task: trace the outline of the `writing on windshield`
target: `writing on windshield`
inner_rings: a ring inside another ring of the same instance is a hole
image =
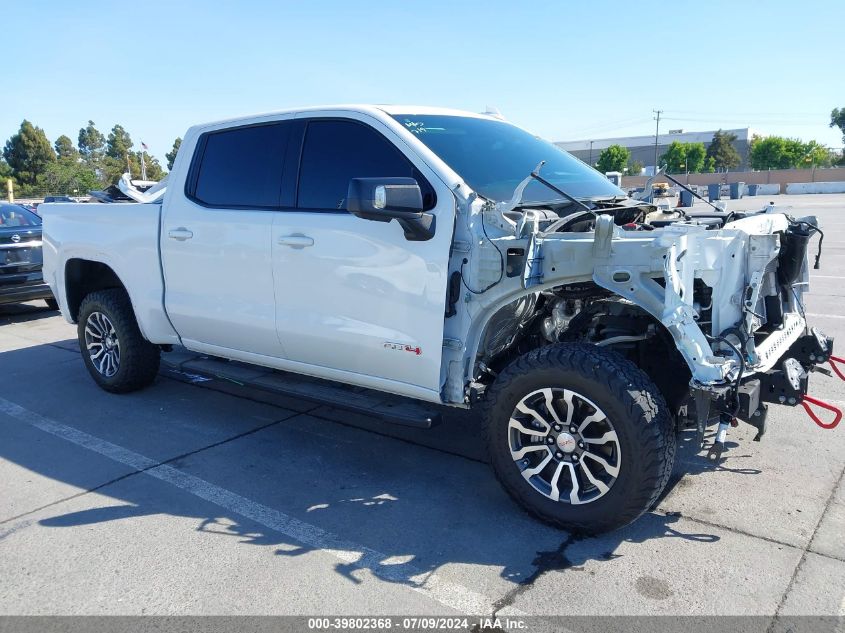
[[[542,172],[543,177],[559,188],[578,198],[625,196],[625,194],[598,172],[552,143],[539,138],[511,124],[499,120],[449,115],[423,115],[409,114],[393,116],[466,181],[477,193],[491,200],[501,201],[510,199],[515,188],[541,161],[545,161]],[[534,182],[527,186],[523,196],[525,202],[549,200],[551,192],[540,183]]]

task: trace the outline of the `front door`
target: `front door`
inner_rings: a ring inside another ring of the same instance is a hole
[[[275,215],[272,241],[274,277],[277,306],[275,323],[288,360],[301,364],[304,372],[435,400],[440,390],[440,366],[449,254],[454,214],[454,197],[423,164],[410,161],[388,137],[393,133],[355,119],[306,119],[295,142],[302,142],[296,205]],[[358,177],[395,177],[413,177],[420,183],[428,209],[437,215],[436,234],[430,241],[409,242],[396,221],[387,223],[358,219],[347,212],[345,201],[350,179]]]

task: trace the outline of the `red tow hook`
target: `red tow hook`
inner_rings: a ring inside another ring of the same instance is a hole
[[[845,376],[840,370],[835,363],[845,365],[845,359],[838,357],[834,356],[830,356],[828,361],[832,369],[841,380],[845,381]]]
[[[833,429],[838,425],[843,415],[842,411],[833,405],[804,394],[801,403],[808,415],[818,426],[824,429]],[[809,406],[808,402],[813,404],[821,408],[834,412],[835,416],[834,420],[829,423],[824,423]]]

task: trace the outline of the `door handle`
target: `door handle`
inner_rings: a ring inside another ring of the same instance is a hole
[[[180,227],[176,229],[169,230],[168,235],[169,238],[181,241],[184,241],[193,238],[193,233],[189,230],[184,227]]]
[[[290,247],[299,249],[307,247],[313,246],[314,240],[308,236],[300,235],[291,235],[287,236],[280,236],[277,241],[278,245],[290,246]]]

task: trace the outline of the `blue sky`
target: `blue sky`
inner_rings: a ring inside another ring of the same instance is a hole
[[[0,143],[14,133],[24,117],[45,129],[51,140],[64,133],[75,141],[80,128],[91,118],[105,134],[114,123],[124,124],[137,146],[142,139],[160,159],[191,123],[303,105],[358,102],[439,105],[478,111],[494,105],[510,120],[554,141],[654,133],[653,108],[665,110],[661,129],[699,130],[751,126],[767,133],[794,136],[841,148],[841,134],[828,126],[830,109],[845,106],[845,72],[842,61],[843,0],[743,2],[592,1],[586,2],[335,1],[301,2],[154,0],[139,2],[7,0],[3,9],[4,85],[0,99]]]

